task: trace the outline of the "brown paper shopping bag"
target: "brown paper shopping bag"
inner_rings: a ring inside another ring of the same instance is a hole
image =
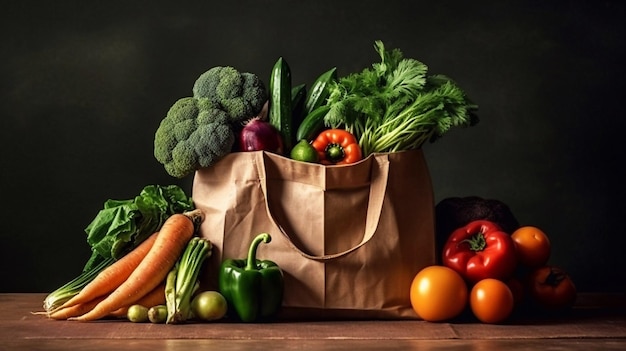
[[[199,233],[215,245],[203,279],[210,289],[216,287],[219,263],[226,258],[245,258],[252,238],[262,232],[270,232],[273,241],[258,248],[257,258],[274,260],[285,272],[285,291],[282,312],[284,318],[378,318],[385,319],[418,318],[411,308],[409,294],[411,280],[421,268],[434,263],[434,205],[430,177],[421,149],[403,152],[374,154],[355,164],[336,166],[329,166],[295,161],[278,155],[264,152],[233,153],[209,168],[198,170],[194,177],[192,196],[196,206],[205,212],[206,216]]]

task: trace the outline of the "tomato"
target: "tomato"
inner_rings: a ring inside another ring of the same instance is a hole
[[[452,269],[442,266],[435,265],[424,268],[416,274],[410,288],[410,300],[413,308],[419,317],[427,321],[434,322],[448,320],[458,316],[466,308],[468,297],[468,289],[466,284],[462,277]]]
[[[543,307],[549,310],[563,310],[572,307],[575,302],[577,295],[577,290],[570,276],[562,269],[552,266],[543,266],[531,272],[528,278],[528,291],[533,300]]]
[[[477,282],[472,288],[470,295],[470,306],[473,313],[481,322],[494,324],[504,322],[511,314],[514,307],[514,298],[513,294],[505,282],[495,279],[489,278]]]
[[[520,264],[528,268],[537,268],[543,266],[547,263],[551,253],[551,245],[548,236],[539,228],[531,226],[524,226],[519,228],[511,234],[511,237],[515,243],[518,260]]]
[[[504,280],[512,276],[517,265],[515,245],[509,234],[505,233],[496,223],[485,220],[476,220],[452,232],[443,249],[442,257],[444,265],[453,269],[463,276],[469,283],[475,283],[483,279],[492,278]]]

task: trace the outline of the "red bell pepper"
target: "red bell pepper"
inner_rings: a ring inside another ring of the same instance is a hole
[[[515,245],[510,235],[504,232],[496,223],[485,220],[475,220],[462,227],[457,229],[451,233],[443,249],[442,258],[444,265],[455,270],[469,282],[474,283],[487,278],[493,278],[502,280],[510,277],[516,268],[517,263]]]
[[[328,129],[321,132],[318,136],[312,143],[312,145],[318,153],[320,163],[327,165],[336,165],[353,163],[362,159],[362,152],[357,140],[350,132],[340,129]]]

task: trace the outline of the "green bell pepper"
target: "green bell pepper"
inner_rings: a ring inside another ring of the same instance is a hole
[[[269,243],[272,239],[268,233],[262,233],[255,237],[250,246],[247,259],[227,259],[223,261],[220,267],[218,279],[220,291],[227,301],[230,307],[234,310],[241,321],[246,322],[251,322],[271,317],[278,311],[282,304],[284,284],[283,273],[279,266],[272,261],[256,259],[256,252],[260,242]]]

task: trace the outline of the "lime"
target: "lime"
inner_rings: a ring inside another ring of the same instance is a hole
[[[319,159],[317,151],[307,140],[303,139],[298,142],[292,149],[290,155],[292,159],[299,161],[317,163]]]

